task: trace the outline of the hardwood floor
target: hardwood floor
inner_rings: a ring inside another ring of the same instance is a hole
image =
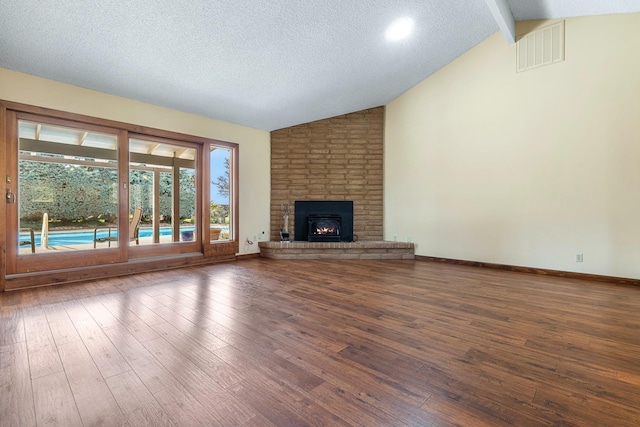
[[[640,426],[640,287],[547,277],[417,261],[280,261],[255,258],[236,262],[0,294],[0,426],[301,426],[305,425],[420,426]]]

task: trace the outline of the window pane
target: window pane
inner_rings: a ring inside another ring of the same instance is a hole
[[[57,251],[117,247],[118,223],[118,183],[117,158],[117,136],[109,134],[19,120],[18,198],[19,236],[19,254],[44,253]]]
[[[230,240],[231,211],[230,206],[231,195],[230,190],[230,150],[227,148],[212,146],[210,148],[210,224],[211,240]]]
[[[137,236],[134,224],[130,224],[130,245],[150,245],[197,240],[196,223],[196,149],[180,145],[176,145],[141,139],[131,138],[130,143],[130,219],[135,220],[135,207],[140,208],[142,213]]]

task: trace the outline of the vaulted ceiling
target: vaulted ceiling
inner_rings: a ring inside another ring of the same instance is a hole
[[[617,13],[640,12],[640,0],[336,0],[314,1],[279,0],[261,1],[239,0],[73,0],[19,0],[0,3],[0,67],[14,70],[108,93],[268,131],[372,107],[386,104],[497,31],[502,30],[508,43],[513,37],[513,21]],[[393,42],[385,40],[385,29],[399,17],[411,17],[414,22],[413,32],[404,40]]]

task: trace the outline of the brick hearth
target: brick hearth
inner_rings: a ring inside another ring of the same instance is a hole
[[[270,241],[259,242],[260,256],[273,259],[396,259],[413,260],[415,249],[413,243],[399,242],[373,241],[343,242],[330,243],[324,242],[314,242],[294,241],[290,242]]]

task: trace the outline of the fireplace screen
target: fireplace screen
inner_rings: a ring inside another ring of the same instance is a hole
[[[310,215],[308,218],[308,241],[313,242],[340,242],[340,235],[341,217],[338,215]]]

